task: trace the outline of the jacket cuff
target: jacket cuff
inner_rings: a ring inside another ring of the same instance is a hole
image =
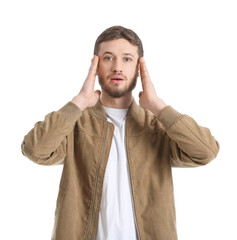
[[[183,115],[174,109],[170,106],[168,106],[164,108],[159,114],[157,118],[163,125],[165,129],[166,130],[167,130],[180,119]]]
[[[62,107],[62,108],[57,111],[59,113],[63,115],[71,124],[75,124],[76,121],[81,117],[82,113],[81,109],[73,103],[72,102],[68,102],[67,104]]]

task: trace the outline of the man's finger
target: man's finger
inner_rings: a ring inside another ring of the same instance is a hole
[[[88,78],[90,79],[92,78],[93,80],[96,76],[97,69],[99,60],[99,57],[96,55],[94,55],[93,59],[91,61],[91,65],[89,69]]]
[[[96,79],[96,75],[99,59],[99,57],[95,55],[94,55],[93,59],[92,57],[91,63],[87,77],[83,85],[84,88],[89,89],[94,89],[95,79]]]
[[[150,81],[150,77],[148,71],[146,67],[145,61],[143,57],[141,57],[139,61],[140,63],[140,70],[142,85],[143,89],[145,89],[146,85],[146,83]]]

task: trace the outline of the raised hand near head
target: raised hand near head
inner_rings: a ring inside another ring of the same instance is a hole
[[[85,108],[94,106],[98,100],[100,96],[101,92],[98,90],[94,91],[94,87],[95,83],[96,75],[99,59],[99,57],[95,55],[91,61],[91,65],[89,69],[88,75],[84,82],[84,83],[78,95],[73,98],[72,101],[75,104],[82,110],[86,109]]]
[[[150,78],[145,62],[143,57],[142,56],[139,60],[140,66],[140,72],[142,85],[143,91],[142,90],[139,94],[139,104],[140,104],[142,108],[150,110],[150,111],[156,115],[158,115],[162,109],[166,107],[167,106],[162,99],[159,98],[156,93],[155,88]]]

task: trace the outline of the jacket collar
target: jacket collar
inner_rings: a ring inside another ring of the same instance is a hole
[[[99,99],[96,104],[92,107],[92,111],[95,116],[102,119],[107,120],[107,117],[103,107],[101,103],[100,99]],[[128,109],[127,117],[132,117],[136,118],[139,113],[139,112],[141,108],[136,102],[133,96],[133,100],[131,104]]]

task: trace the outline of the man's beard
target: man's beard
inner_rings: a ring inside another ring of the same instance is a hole
[[[113,90],[113,87],[107,86],[104,84],[103,83],[107,82],[106,80],[99,75],[98,76],[99,83],[103,91],[104,91],[111,97],[115,98],[119,98],[126,95],[132,91],[136,86],[137,82],[138,70],[138,66],[137,64],[136,73],[136,74],[129,85],[124,89],[116,89],[116,87],[115,86]],[[127,81],[127,79],[123,74],[124,80],[122,81]]]
[[[111,97],[115,98],[119,98],[126,95],[133,90],[136,86],[137,80],[137,76],[135,76],[129,85],[129,86],[124,89],[113,89],[113,87],[107,86],[102,83],[105,82],[103,78],[99,76],[98,75],[99,81],[99,83],[103,91],[104,91]],[[126,81],[128,80],[123,80]]]

